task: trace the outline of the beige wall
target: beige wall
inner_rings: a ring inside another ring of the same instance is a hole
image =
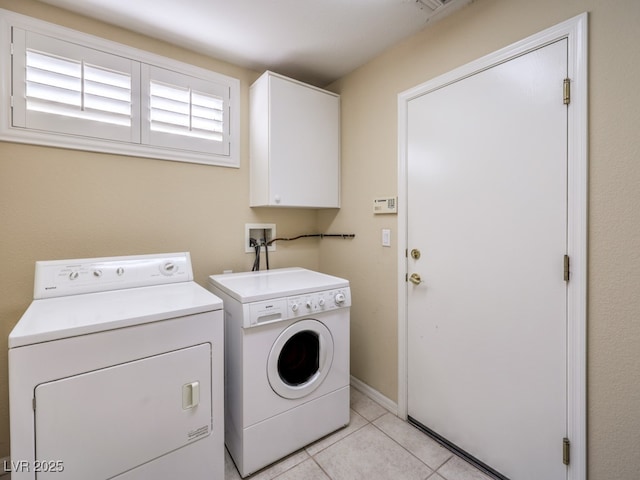
[[[319,260],[323,269],[351,278],[354,301],[352,312],[352,374],[393,400],[397,399],[397,244],[391,250],[380,245],[380,229],[389,227],[396,234],[397,218],[371,214],[371,201],[376,196],[397,194],[397,94],[466,63],[583,12],[589,12],[589,158],[588,403],[588,463],[590,479],[636,480],[640,471],[640,207],[640,47],[640,2],[636,0],[477,0],[469,6],[398,45],[330,87],[342,95],[343,207],[334,219],[321,212],[318,220],[324,227],[353,229],[359,234],[350,245],[322,243]]]
[[[250,209],[248,205],[248,88],[260,73],[249,71],[81,17],[29,0],[0,0],[0,7],[39,18],[239,78],[241,82],[242,104],[242,124],[241,169],[236,169],[15,144],[0,142],[0,259],[4,272],[0,277],[0,352],[7,350],[7,336],[32,299],[34,262],[40,260],[185,251],[191,252],[196,280],[205,286],[207,275],[227,269],[238,271],[250,270],[254,256],[244,253],[244,223],[276,223],[277,235],[288,236],[316,231],[317,212],[309,210]],[[309,239],[280,244],[270,258],[271,268],[296,265],[314,269],[319,269],[317,239]],[[9,455],[7,355],[0,355],[0,456]]]
[[[640,320],[640,192],[640,134],[640,43],[638,39],[640,4],[637,0],[477,0],[469,6],[403,42],[330,87],[342,94],[342,206],[340,211],[257,210],[248,208],[247,132],[247,88],[258,74],[40,4],[31,0],[0,0],[0,7],[31,15],[241,78],[243,95],[242,166],[240,170],[0,143],[0,256],[6,275],[0,276],[0,348],[5,348],[8,333],[31,300],[34,260],[186,250],[192,251],[197,282],[203,283],[207,275],[228,268],[248,270],[252,259],[242,252],[244,222],[276,222],[279,234],[293,234],[311,230],[356,232],[356,239],[345,241],[328,239],[280,245],[272,260],[275,266],[301,265],[345,276],[352,281],[352,373],[392,400],[397,400],[397,245],[386,249],[379,244],[381,228],[397,229],[396,216],[372,216],[370,203],[374,197],[397,194],[397,93],[583,12],[590,12],[589,77],[590,141],[588,377],[589,479],[635,480],[640,469]],[[0,358],[0,455],[9,453],[6,359]],[[170,192],[160,186],[168,182],[175,186]]]

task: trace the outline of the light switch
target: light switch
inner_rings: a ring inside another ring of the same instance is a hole
[[[386,247],[390,247],[391,245],[391,230],[389,229],[382,229],[382,246]]]

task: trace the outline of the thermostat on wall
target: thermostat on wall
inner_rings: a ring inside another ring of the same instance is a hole
[[[397,213],[397,197],[383,197],[379,198],[375,198],[373,201],[373,214],[392,214]]]

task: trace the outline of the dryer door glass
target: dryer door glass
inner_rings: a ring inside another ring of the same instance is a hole
[[[327,327],[319,321],[312,319],[306,319],[295,323],[286,328],[278,337],[274,343],[269,354],[267,370],[269,382],[273,390],[279,395],[285,398],[294,399],[301,398],[311,393],[320,386],[330,370],[333,360],[333,339]]]

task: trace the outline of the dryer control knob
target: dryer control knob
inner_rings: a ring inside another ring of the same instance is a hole
[[[344,294],[345,293],[337,293],[334,298],[336,304],[339,305],[345,302],[346,298]]]
[[[307,300],[306,303],[306,308],[308,309],[312,309],[313,305],[311,300]]]
[[[299,308],[299,304],[295,303],[293,303],[292,305],[291,303],[291,308],[293,312],[297,312]]]
[[[177,265],[170,261],[161,265],[160,268],[161,273],[167,276],[169,276],[173,274],[177,271]]]
[[[325,303],[325,299],[324,298],[320,298],[318,302],[318,303],[320,307],[324,307]]]

